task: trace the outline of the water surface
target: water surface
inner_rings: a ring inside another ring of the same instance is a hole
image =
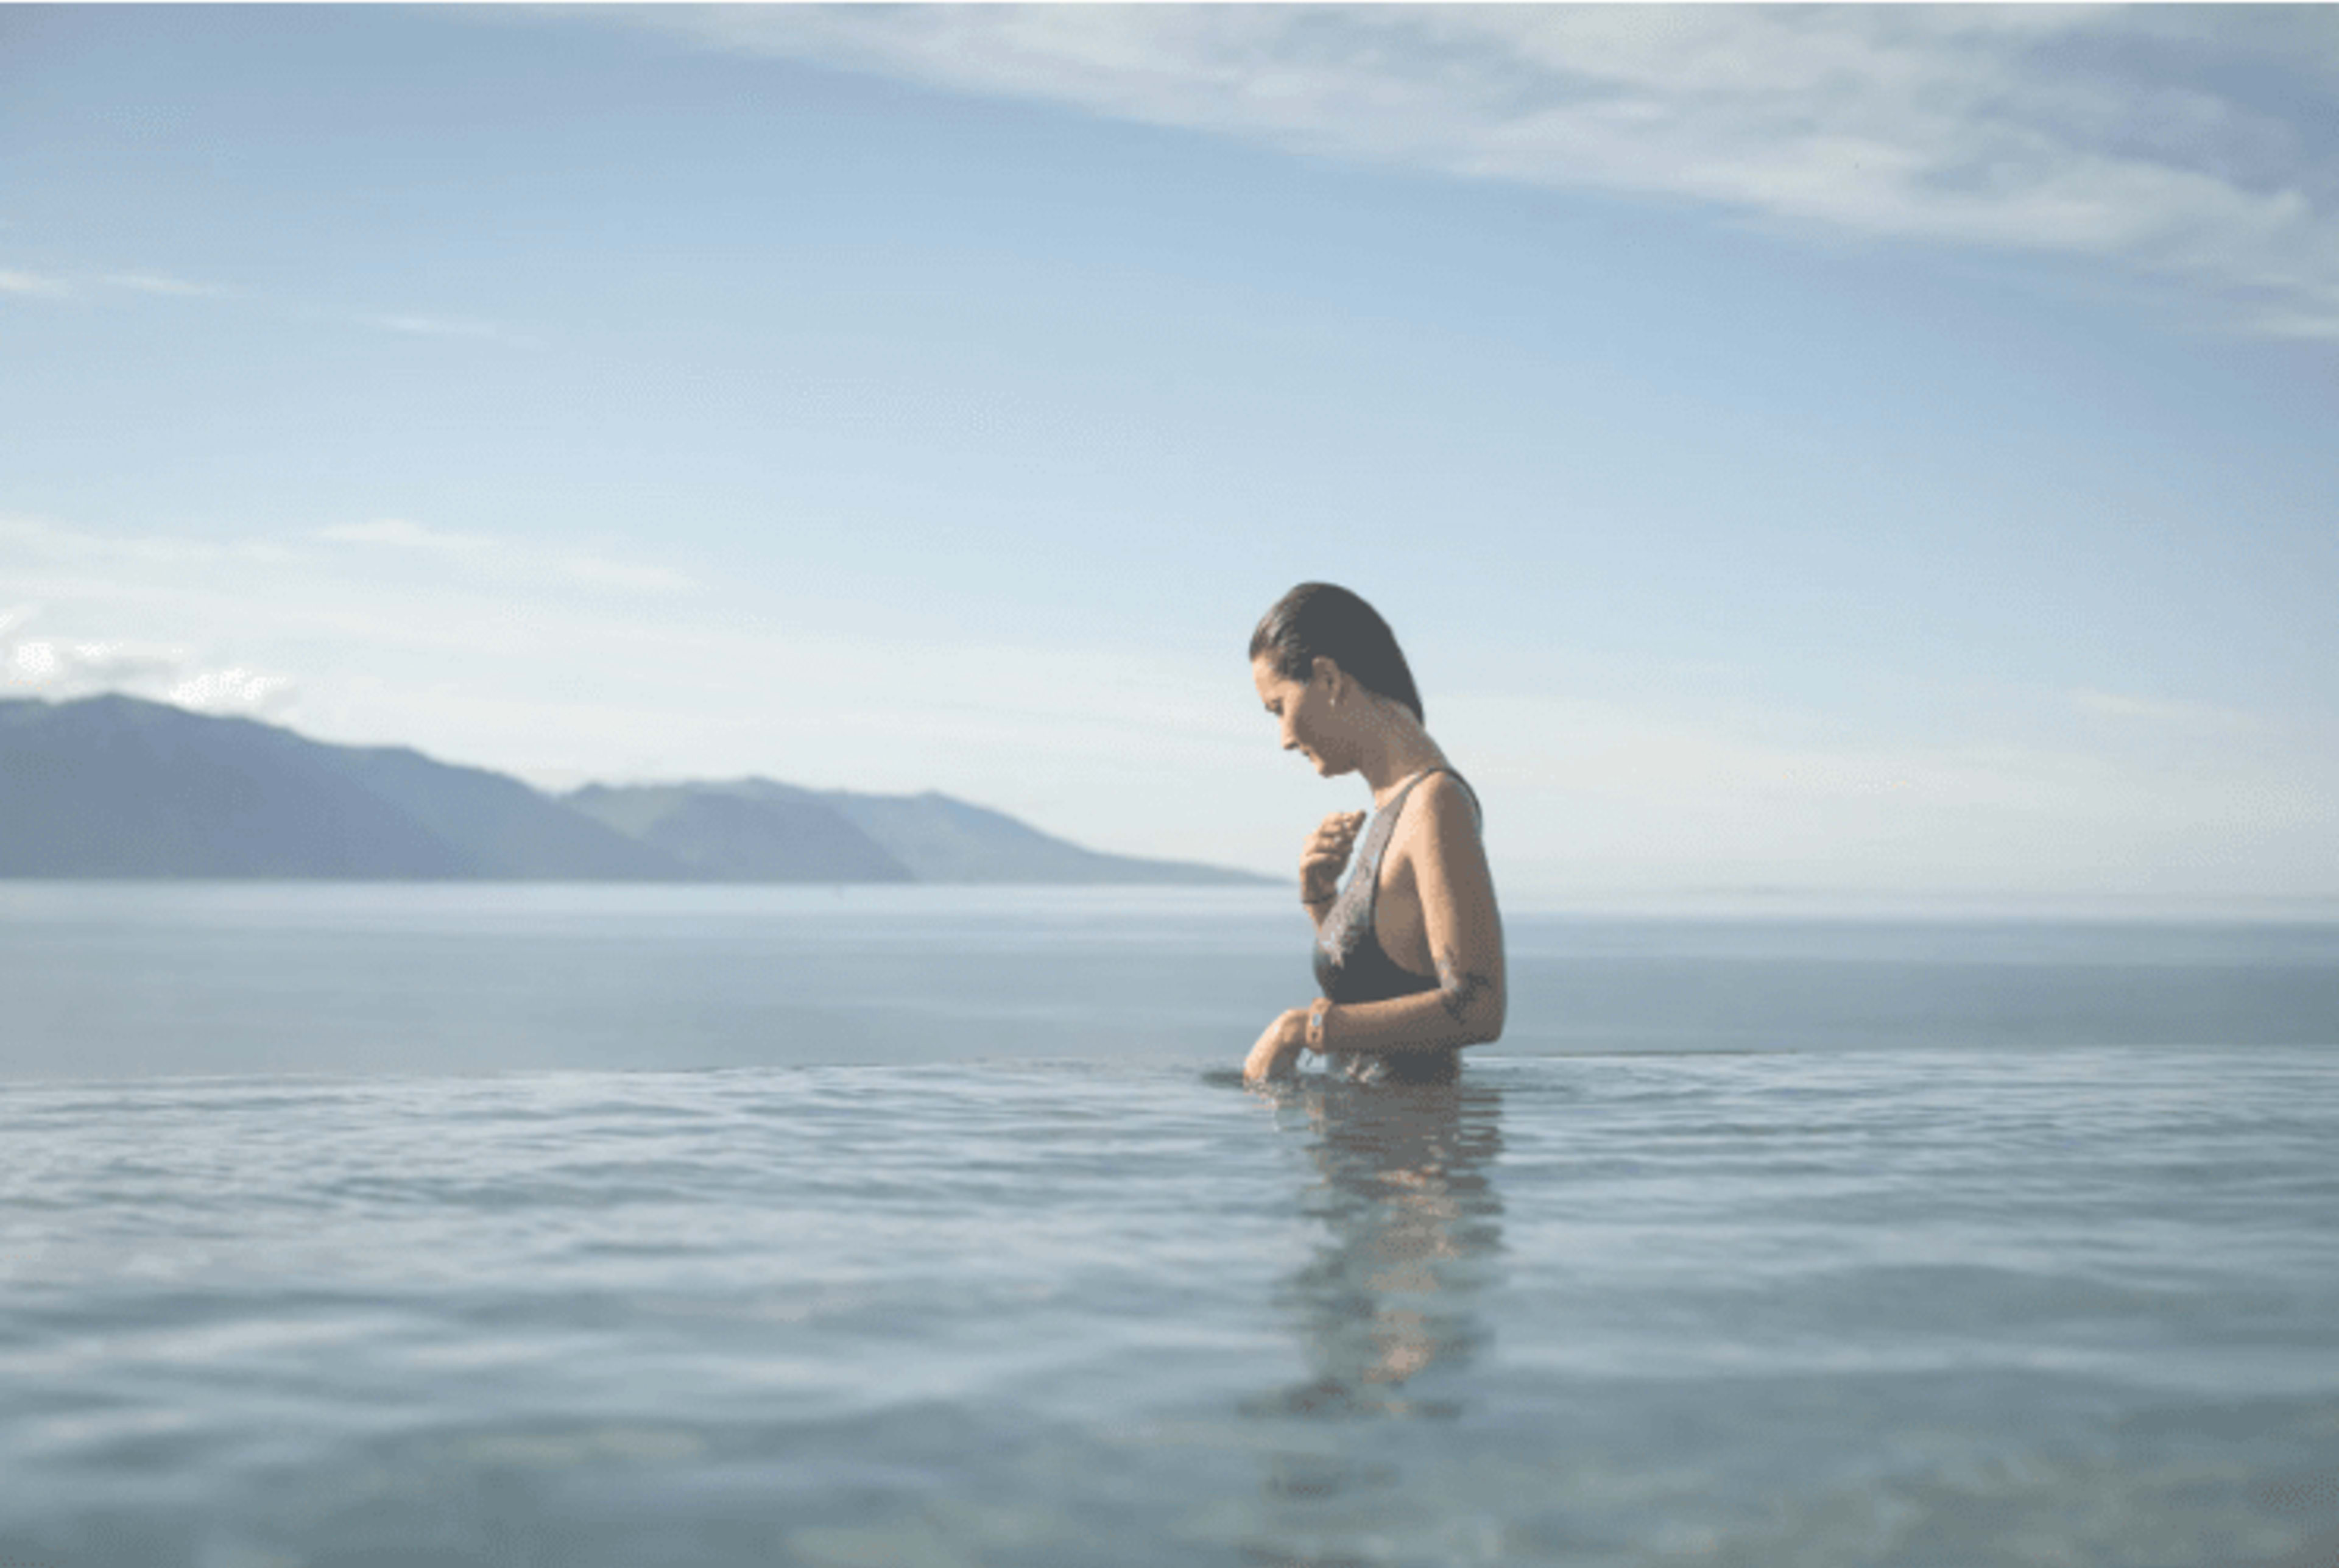
[[[2339,1031],[2329,1028],[2339,945],[2328,929],[1515,922],[1518,1028],[1450,1089],[1240,1088],[1229,1069],[1302,969],[1288,911],[1241,900],[952,895],[881,907],[649,890],[121,889],[0,892],[0,974],[13,988],[0,1135],[0,1563],[44,1564],[1153,1563],[2327,1564],[2339,1537]]]

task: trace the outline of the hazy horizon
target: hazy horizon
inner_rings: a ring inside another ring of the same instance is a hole
[[[0,695],[57,699],[112,689],[512,774],[541,787],[761,775],[819,789],[948,793],[1102,852],[1288,873],[1306,829],[1359,793],[1277,753],[1241,651],[1257,615],[1294,580],[1346,582],[1389,616],[1421,680],[1432,731],[1481,793],[1499,885],[1524,908],[1692,900],[2080,909],[2339,909],[2339,14],[2328,9],[994,8],[0,8]]]

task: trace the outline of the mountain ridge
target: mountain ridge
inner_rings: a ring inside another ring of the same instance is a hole
[[[1051,835],[1005,814],[931,790],[909,796],[809,788],[759,777],[648,784],[587,784],[556,795],[490,769],[438,761],[409,746],[342,746],[252,718],[208,715],[119,693],[53,703],[38,698],[0,699],[0,879],[208,878],[787,883],[1253,883],[1271,880],[1229,867],[1103,853]]]

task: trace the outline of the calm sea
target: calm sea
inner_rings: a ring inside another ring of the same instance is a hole
[[[1241,1088],[1232,1070],[1267,1017],[1307,996],[1305,923],[1278,892],[0,885],[0,1565],[1225,1564],[2286,1564],[2339,1563],[2339,925],[1511,919],[1512,1028],[1452,1089]]]

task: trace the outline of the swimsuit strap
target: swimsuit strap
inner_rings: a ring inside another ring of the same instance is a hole
[[[1377,908],[1379,864],[1393,836],[1397,815],[1415,787],[1436,774],[1450,774],[1468,794],[1475,814],[1483,821],[1483,813],[1474,790],[1457,771],[1443,765],[1426,768],[1406,781],[1385,807],[1378,808],[1359,863],[1369,869],[1364,914],[1368,931]]]
[[[1377,910],[1378,876],[1381,861],[1394,834],[1395,824],[1404,804],[1415,787],[1436,769],[1428,769],[1416,774],[1403,784],[1385,806],[1377,808],[1360,859],[1359,871],[1366,880],[1367,892],[1363,906],[1363,921],[1369,931]]]

